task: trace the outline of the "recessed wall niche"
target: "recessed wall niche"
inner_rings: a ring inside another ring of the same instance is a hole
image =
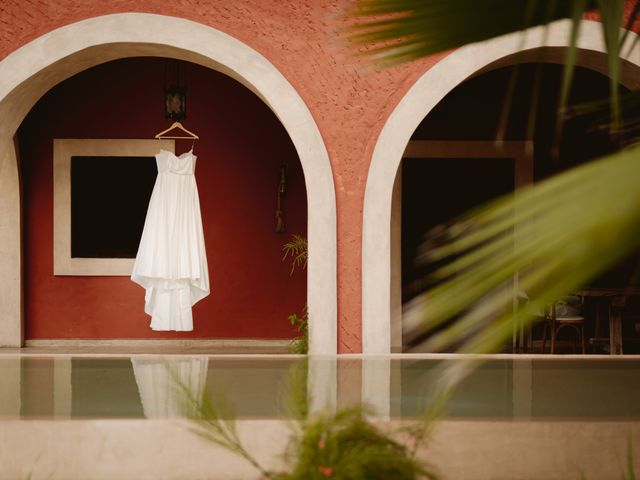
[[[90,139],[54,139],[54,275],[88,275],[127,276],[131,274],[149,200],[157,172],[155,162],[155,154],[161,149],[175,152],[174,140]]]

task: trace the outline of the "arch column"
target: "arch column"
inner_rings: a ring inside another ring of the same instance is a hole
[[[16,151],[12,135],[4,141],[0,141],[0,280],[1,284],[0,289],[0,346],[21,346],[24,339],[23,319],[22,251],[22,224],[20,190],[20,181]]]
[[[556,54],[568,47],[571,28],[570,21],[559,21],[549,25],[503,36],[484,42],[468,45],[453,52],[428,70],[411,88],[399,103],[386,122],[374,148],[365,191],[364,208],[362,258],[363,354],[382,354],[391,352],[391,233],[393,185],[405,149],[413,133],[420,123],[439,102],[458,85],[471,76],[519,61],[518,54],[530,61],[536,56],[527,54],[542,49],[548,50],[551,55],[541,60],[556,62],[562,61],[562,56]],[[578,65],[602,71],[603,57],[606,51],[602,36],[602,25],[598,22],[584,20],[581,26],[580,34],[577,45],[580,50]],[[637,68],[640,64],[640,52],[636,48],[625,59],[622,71],[622,82],[625,86],[637,88]],[[628,48],[637,36],[631,32],[622,51],[628,52]]]
[[[336,251],[336,205],[332,171],[324,142],[307,106],[293,87],[272,63],[249,46],[214,28],[185,19],[145,13],[124,13],[91,18],[54,30],[19,48],[0,62],[0,114],[3,120],[0,130],[0,313],[0,346],[21,346],[23,339],[21,285],[20,192],[17,156],[13,138],[23,119],[39,98],[54,85],[83,70],[110,60],[141,55],[177,58],[200,64],[231,76],[260,97],[271,109],[286,129],[298,153],[305,177],[308,206],[308,249],[309,253],[307,298],[309,315],[310,354],[334,354],[337,348]]]

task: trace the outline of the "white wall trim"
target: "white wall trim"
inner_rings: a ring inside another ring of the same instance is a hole
[[[124,13],[91,18],[53,30],[16,50],[0,62],[0,114],[3,120],[0,126],[0,174],[9,176],[0,179],[0,187],[8,185],[12,188],[0,188],[0,211],[20,212],[19,198],[15,190],[19,184],[13,140],[17,128],[38,99],[51,87],[80,71],[113,59],[142,55],[179,58],[201,64],[231,76],[253,91],[269,106],[285,127],[299,155],[305,176],[308,206],[308,246],[309,250],[307,299],[310,319],[310,352],[316,354],[335,354],[337,349],[336,248],[336,207],[334,183],[328,154],[318,128],[306,104],[289,82],[271,62],[247,45],[219,30],[188,20],[160,15],[140,13]],[[13,331],[17,328],[22,334],[20,293],[21,275],[14,259],[20,257],[18,236],[20,229],[17,214],[0,219],[0,309],[0,346],[19,346],[22,338]]]
[[[466,46],[455,51],[430,68],[410,89],[401,100],[384,125],[373,152],[366,186],[364,205],[362,257],[362,296],[363,314],[362,323],[363,353],[370,354],[390,353],[391,347],[391,220],[393,183],[405,149],[415,129],[428,114],[449,92],[466,79],[516,53],[544,47],[565,47],[569,44],[570,21],[558,21],[546,27],[539,27]],[[582,66],[601,70],[602,54],[605,50],[600,23],[591,21],[583,21],[577,46],[582,50],[577,63]],[[640,52],[636,48],[626,58],[630,65],[640,66]],[[629,85],[636,83],[623,69],[622,84]],[[627,39],[629,46],[637,36],[631,32]],[[625,45],[622,51],[629,52]]]

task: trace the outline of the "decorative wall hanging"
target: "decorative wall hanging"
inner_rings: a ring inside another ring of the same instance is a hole
[[[175,120],[180,120],[186,118],[186,87],[183,87],[175,85],[171,85],[165,89],[165,118]]]
[[[283,215],[282,206],[282,198],[286,195],[288,179],[288,168],[287,163],[283,162],[280,167],[279,174],[280,172],[277,196],[277,206],[275,218],[276,221],[275,230],[276,233],[282,233],[286,232],[286,227]]]
[[[186,98],[187,88],[185,82],[185,77],[184,70],[186,66],[183,62],[176,60],[167,60],[165,71],[164,106],[165,114],[165,119],[176,120],[182,120],[186,118]]]

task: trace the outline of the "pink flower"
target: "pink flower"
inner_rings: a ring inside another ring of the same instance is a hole
[[[413,448],[417,442],[417,436],[412,434],[407,434],[406,437],[406,441],[408,445],[409,448]]]
[[[323,438],[321,438],[318,443],[318,448],[320,449],[324,449],[326,444],[325,443],[325,439]]]
[[[318,466],[319,471],[327,478],[331,476],[333,472],[333,468],[330,467]]]

